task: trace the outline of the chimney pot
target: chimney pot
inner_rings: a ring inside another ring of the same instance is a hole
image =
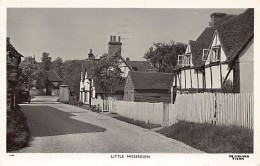
[[[129,61],[131,59],[128,57],[127,56],[126,61]]]
[[[119,35],[118,38],[118,42],[120,42],[121,37]]]
[[[7,43],[10,43],[10,37],[7,37]]]
[[[210,21],[209,26],[215,26],[222,18],[226,16],[226,14],[224,13],[213,13],[210,15],[211,19],[211,23]]]
[[[92,49],[90,49],[90,53],[88,55],[88,59],[94,59],[95,57],[93,53],[92,54]]]
[[[112,41],[116,41],[116,36],[114,36],[114,40]]]
[[[113,36],[111,34],[110,36],[110,41],[114,40],[113,39]]]

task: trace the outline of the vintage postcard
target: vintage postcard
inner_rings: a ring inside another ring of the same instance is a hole
[[[258,77],[257,72],[259,35],[257,30],[259,26],[259,1],[201,1],[168,1],[162,2],[153,0],[143,1],[55,1],[16,1],[6,0],[1,2],[1,81],[1,130],[1,149],[2,157],[0,161],[3,166],[22,164],[20,165],[129,165],[136,164],[144,165],[260,165],[259,154],[259,124],[256,117],[259,117],[258,109]]]

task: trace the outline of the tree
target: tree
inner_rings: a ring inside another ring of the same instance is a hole
[[[36,80],[40,77],[40,71],[38,67],[38,64],[34,63],[31,63],[29,62],[24,61],[20,63],[19,68],[18,86],[18,89],[26,89],[30,90],[30,89],[34,84]]]
[[[59,57],[55,59],[51,64],[50,68],[54,70],[60,77],[61,78],[63,78],[62,72],[63,68],[63,62],[62,58]]]
[[[104,96],[104,98],[108,99],[109,94],[113,93],[116,89],[116,88],[122,84],[124,80],[123,79],[121,76],[121,72],[120,65],[121,63],[117,57],[108,56],[108,54],[104,54],[103,56],[102,54],[100,61],[94,65],[93,66],[93,75],[96,84],[95,87],[98,87],[102,89]]]
[[[182,43],[176,42],[171,41],[170,43],[154,43],[152,48],[151,46],[144,55],[144,58],[148,60],[153,66],[153,67],[157,68],[159,72],[172,72],[177,63],[178,57],[178,55],[184,54],[187,46],[187,45]]]
[[[45,70],[50,70],[51,64],[52,64],[51,59],[53,58],[49,57],[49,53],[45,52],[43,52],[42,55],[41,62],[42,60],[41,65],[41,67]]]
[[[81,72],[82,60],[65,60],[67,61],[63,62],[62,68],[63,78],[63,84],[69,85],[71,92],[75,92],[78,97],[80,86],[80,84],[79,84],[81,76]]]

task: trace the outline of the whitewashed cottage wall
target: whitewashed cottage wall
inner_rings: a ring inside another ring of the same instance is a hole
[[[253,38],[250,42],[239,56],[240,80],[240,92],[243,93],[253,93],[254,91],[254,41]]]
[[[122,64],[121,62],[120,67],[122,73],[122,77],[125,77],[125,79],[128,75],[129,70],[130,71],[129,67],[122,61],[121,60]]]
[[[191,74],[192,84],[192,88],[198,88],[198,84],[197,75],[197,71],[195,69],[191,69]]]
[[[180,76],[181,82],[181,88],[183,89],[187,88],[185,86],[186,75],[185,77],[185,72],[183,69],[181,72],[181,78]]]
[[[185,70],[186,76],[186,87],[187,89],[191,88],[191,78],[190,69],[186,69],[188,70]]]
[[[220,65],[215,65],[217,66],[211,66],[212,74],[212,88],[219,89],[221,88],[221,76],[220,76],[221,74]]]
[[[202,72],[198,72],[198,78],[199,88],[202,89],[203,87],[203,73]]]

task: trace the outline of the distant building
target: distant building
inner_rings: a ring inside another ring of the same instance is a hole
[[[57,96],[59,95],[59,91],[60,85],[61,85],[63,81],[54,70],[45,70],[41,69],[40,77],[37,81],[36,79],[36,87],[35,89],[31,89],[30,92],[31,95],[48,95]]]
[[[8,36],[7,39],[7,44],[6,42],[7,52],[7,74],[7,111],[12,110],[14,109],[17,103],[17,97],[18,95],[16,87],[17,87],[18,79],[18,75],[19,65],[21,61],[21,57],[23,57],[13,46],[10,42],[10,38]]]
[[[90,52],[88,55],[88,59],[83,62],[82,64],[82,68],[80,86],[80,93],[79,100],[85,104],[91,104],[91,99],[96,98],[103,98],[104,96],[103,97],[104,92],[103,92],[102,88],[97,85],[97,81],[93,79],[93,66],[98,63],[99,63],[100,59],[95,59],[91,49],[90,48]],[[116,36],[110,36],[110,40],[108,43],[108,56],[113,56],[117,58],[121,62],[121,66],[120,66],[123,79],[124,79],[125,81],[129,71],[134,71],[153,72],[155,71],[147,61],[132,61],[128,58],[125,59],[121,54],[121,49],[122,43],[120,40],[120,36],[118,36],[118,40],[116,40]],[[122,100],[123,99],[125,83],[123,83],[114,90],[113,91],[109,97],[110,97],[114,98],[118,100]]]
[[[150,102],[154,103],[159,102],[163,102],[170,103],[171,101],[171,93],[172,83],[174,78],[174,74],[172,73],[149,72],[140,72],[130,71],[127,78],[124,91],[124,99],[125,101],[138,102]]]

